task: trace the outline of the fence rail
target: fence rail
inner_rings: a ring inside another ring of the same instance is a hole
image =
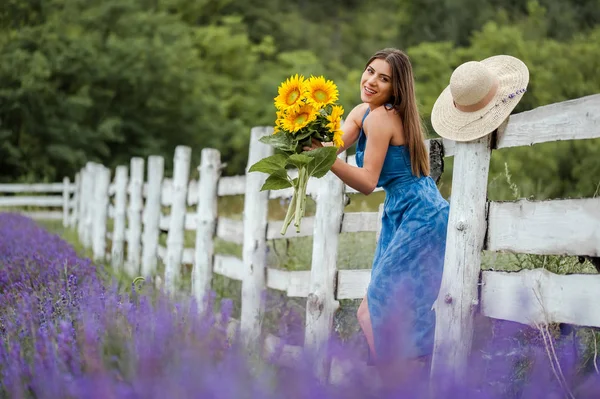
[[[32,210],[22,211],[23,214],[34,219],[45,220],[62,220],[65,227],[72,225],[75,221],[77,214],[75,209],[77,202],[75,198],[75,194],[79,180],[78,175],[74,184],[70,183],[68,176],[64,178],[62,183],[5,184],[0,184],[0,209],[7,209],[16,208],[20,210],[24,208],[51,208],[48,210]],[[33,193],[45,194],[54,193],[61,193],[61,195],[28,195]],[[60,208],[60,210],[53,210]]]
[[[202,149],[199,181],[189,180],[191,148],[180,145],[175,151],[173,176],[164,176],[163,157],[133,158],[128,166],[118,166],[111,182],[109,169],[90,162],[76,175],[75,184],[52,185],[52,189],[63,193],[62,202],[54,198],[51,204],[65,207],[68,224],[77,228],[82,244],[92,248],[95,259],[110,259],[114,267],[123,268],[131,276],[155,277],[159,259],[165,264],[165,284],[170,291],[177,285],[182,264],[192,264],[192,294],[199,300],[209,291],[214,273],[242,282],[242,315],[238,325],[247,340],[256,341],[261,334],[263,310],[259,295],[266,288],[282,291],[290,297],[307,297],[307,312],[304,348],[319,353],[331,332],[333,315],[342,299],[359,299],[365,295],[370,279],[370,269],[337,270],[337,246],[340,233],[374,232],[378,240],[381,211],[344,213],[345,195],[356,192],[331,174],[321,179],[310,179],[307,192],[316,200],[316,215],[304,218],[299,233],[292,226],[283,237],[279,232],[283,221],[267,221],[269,199],[291,197],[291,190],[259,192],[265,176],[257,173],[240,176],[221,176],[222,166],[218,150]],[[435,304],[436,326],[433,373],[447,362],[454,364],[459,377],[471,346],[474,312],[481,311],[485,316],[528,324],[558,322],[600,327],[600,312],[588,305],[600,301],[600,277],[592,275],[559,276],[544,270],[528,270],[512,273],[492,271],[480,272],[482,250],[519,253],[600,256],[600,198],[571,199],[567,200],[494,202],[487,200],[487,182],[490,157],[494,149],[529,145],[556,140],[600,138],[600,94],[550,105],[514,115],[495,134],[465,144],[443,140],[428,140],[431,161],[436,167],[432,174],[437,179],[442,172],[444,157],[454,157],[451,206],[444,272],[438,298]],[[288,271],[266,267],[266,240],[313,236],[312,260],[303,271]],[[217,197],[244,195],[243,221],[218,216]],[[248,165],[270,154],[271,148],[257,141],[260,136],[272,133],[272,128],[252,128]],[[242,245],[242,258],[214,253],[215,238]],[[302,347],[286,345],[284,355],[290,362],[301,353]],[[184,231],[196,231],[194,248],[184,248]],[[266,350],[282,344],[278,337],[267,335]],[[0,192],[23,192],[14,186],[0,185]],[[26,186],[29,191],[48,192],[49,186]],[[168,233],[166,245],[159,245],[160,231]],[[21,201],[8,197],[1,197],[0,202]],[[109,219],[113,220],[112,231],[105,231]],[[163,213],[162,207],[169,207],[168,214]],[[329,374],[323,363],[323,375]],[[109,252],[106,240],[111,240]]]

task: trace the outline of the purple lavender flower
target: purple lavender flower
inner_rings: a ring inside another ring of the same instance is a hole
[[[22,216],[0,213],[0,397],[23,398],[268,398],[402,398],[425,397],[429,387],[426,372],[409,373],[399,366],[391,367],[381,384],[375,383],[379,377],[375,367],[358,367],[365,362],[357,348],[360,337],[343,341],[333,336],[326,350],[315,358],[306,353],[289,366],[280,367],[278,355],[268,359],[255,353],[261,349],[246,348],[238,338],[227,336],[233,305],[229,299],[221,302],[219,312],[200,313],[193,299],[176,301],[148,285],[124,291],[118,284],[102,279],[104,271],[76,254],[72,247],[55,235],[50,234],[31,220]],[[542,340],[537,343],[522,333],[524,326],[494,321],[494,335],[489,325],[475,335],[486,337],[474,347],[469,366],[469,379],[458,386],[448,384],[438,397],[470,397],[480,399],[512,397],[549,397],[568,389],[582,399],[600,396],[600,382],[597,374],[576,374],[575,353],[559,342],[555,345],[565,381],[558,382]],[[302,316],[288,309],[282,318],[280,351],[288,343],[297,345],[303,336]],[[332,359],[345,367],[345,376],[334,384],[324,383],[315,372],[315,360]],[[204,309],[213,309],[216,296],[212,292]]]

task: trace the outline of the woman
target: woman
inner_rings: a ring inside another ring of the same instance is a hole
[[[390,362],[419,360],[432,353],[435,317],[432,307],[437,295],[442,274],[449,205],[439,192],[429,173],[429,158],[415,96],[412,66],[406,54],[396,49],[383,49],[372,56],[367,63],[360,82],[362,104],[355,107],[348,115],[342,128],[344,145],[340,153],[357,141],[355,167],[337,158],[331,171],[348,185],[368,196],[376,187],[382,187],[386,194],[384,205],[381,230],[372,266],[371,279],[366,295],[357,311],[357,317],[370,349],[370,355],[375,362],[389,368]],[[322,146],[317,140],[307,150]]]

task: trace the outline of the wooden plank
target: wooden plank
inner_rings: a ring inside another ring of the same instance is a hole
[[[287,297],[307,297],[309,293],[310,283],[310,270],[302,271],[289,271],[289,283],[287,291]]]
[[[109,205],[108,189],[111,173],[110,169],[102,165],[96,165],[93,199],[93,217],[92,240],[93,259],[96,261],[104,261],[106,254],[106,242],[108,203]]]
[[[292,271],[283,270],[271,268],[267,268],[267,287],[273,289],[284,291],[288,297],[307,297],[309,292],[310,278],[310,270]]]
[[[246,177],[245,175],[239,175],[235,176],[224,176],[219,179],[218,188],[218,196],[223,196],[244,195],[245,191]]]
[[[172,203],[172,183],[173,185],[172,179],[168,178],[164,178],[162,183],[161,194],[161,205],[164,206],[170,206]]]
[[[20,196],[0,197],[0,207],[25,206],[48,207],[62,207],[63,201],[62,195],[58,196]]]
[[[129,167],[130,177],[128,187],[129,197],[127,213],[127,243],[126,260],[124,269],[129,277],[135,278],[139,273],[141,262],[141,243],[143,202],[142,193],[142,188],[144,181],[144,174],[145,162],[144,158],[138,157],[133,157],[130,161],[130,169]]]
[[[80,205],[81,205],[81,219],[78,228],[78,232],[80,236],[80,240],[84,248],[88,249],[91,245],[92,218],[91,205],[93,201],[94,163],[92,162],[87,162],[84,169],[82,171],[83,176],[82,185],[82,193]]]
[[[343,216],[341,231],[345,233],[362,232],[376,232],[378,224],[378,217],[379,217],[377,212],[351,212],[349,213],[344,213]]]
[[[600,313],[593,307],[600,302],[600,275],[575,274],[571,275],[558,275],[543,269],[535,269],[516,272],[483,271],[482,276],[481,311],[485,316],[504,320],[508,320],[529,325],[552,323],[563,323],[582,326],[595,327],[600,327]]]
[[[159,240],[160,231],[161,207],[161,191],[164,174],[164,157],[154,155],[148,157],[147,168],[147,181],[145,185],[147,188],[145,204],[142,214],[143,231],[142,234],[142,257],[141,272],[142,276],[153,276],[157,268],[157,248]]]
[[[539,143],[554,141],[600,138],[600,94],[592,95],[539,107],[532,110],[511,115],[504,129],[499,129],[498,134],[497,148],[504,148],[520,146],[528,146]]]
[[[487,185],[491,150],[491,136],[489,135],[477,140],[457,143],[454,163],[452,185],[452,205],[450,209],[443,275],[438,297],[434,305],[436,317],[436,324],[432,365],[432,378],[440,378],[451,369],[452,373],[449,380],[462,380],[465,376],[467,361],[472,346],[474,316],[478,302],[478,286],[481,263],[481,254],[484,244],[487,225],[486,212]]]
[[[113,217],[114,221],[113,227],[111,249],[111,264],[115,271],[120,271],[124,264],[124,247],[126,227],[127,194],[128,174],[128,166],[122,165],[116,167],[115,176],[115,206],[108,205],[108,215]]]
[[[81,193],[81,173],[79,172],[75,174],[75,185],[74,194],[72,198],[71,207],[72,207],[72,211],[70,219],[69,226],[73,228],[77,228],[79,222],[80,212],[79,212]]]
[[[194,261],[194,248],[183,248],[182,250],[181,263],[182,264],[188,265],[192,265]]]
[[[455,155],[456,147],[456,142],[448,139],[443,138],[445,139],[442,139],[444,151],[444,157],[451,157]]]
[[[192,293],[201,310],[204,310],[204,304],[211,287],[213,268],[214,246],[214,236],[218,217],[217,206],[217,187],[221,172],[221,160],[219,151],[211,148],[204,148],[201,152],[200,179],[195,191],[198,198],[195,217],[196,226],[194,263],[192,271]]]
[[[600,198],[587,198],[581,199],[538,201],[521,200],[514,202],[490,202],[489,207],[489,222],[487,244],[487,249],[493,251],[503,251],[521,253],[556,255],[579,255],[600,256]]]
[[[223,255],[219,254],[215,254],[214,258],[213,271],[218,274],[238,281],[242,281],[244,276],[243,262],[240,258],[233,256]]]
[[[293,238],[311,236],[313,235],[314,225],[315,218],[310,216],[302,218],[300,226],[300,231],[296,233],[296,228],[291,224],[284,235],[281,235],[281,229],[283,225],[283,221],[272,221],[268,222],[267,229],[267,239],[274,239]]]
[[[70,186],[70,180],[68,177],[64,177],[63,180],[63,227],[69,227],[69,216],[70,212],[69,211],[71,207],[70,200],[71,197],[69,188]]]
[[[355,378],[358,376],[367,376],[372,375],[372,367],[367,364],[364,360],[359,358],[356,356],[349,356],[344,353],[342,357],[332,356],[329,383],[332,385],[342,385],[354,382],[348,379]],[[380,381],[379,379],[372,379],[373,388],[377,389],[381,388]]]
[[[245,189],[243,219],[243,240],[242,257],[244,268],[244,278],[242,282],[242,299],[240,329],[243,341],[248,345],[257,345],[260,339],[264,312],[264,306],[263,293],[266,287],[266,238],[269,191],[260,191],[267,177],[265,173],[248,173],[248,169],[258,161],[273,154],[273,147],[259,141],[260,137],[272,134],[272,128],[256,127],[251,130],[248,161],[246,167],[247,176]]]
[[[187,262],[183,260],[184,238],[184,229],[186,217],[187,203],[187,190],[190,172],[191,154],[191,147],[182,145],[175,147],[172,191],[172,200],[170,212],[169,228],[167,238],[167,253],[165,261],[165,287],[168,293],[174,294],[180,280],[181,263],[192,263],[193,257]]]
[[[282,339],[272,334],[268,334],[265,339],[263,351],[265,357],[272,358],[280,365],[290,367],[297,365],[301,358],[303,349],[302,346],[289,345],[284,343]]]
[[[166,255],[167,250],[165,246],[159,245],[158,244],[157,251],[157,256],[162,260],[164,260]]]
[[[170,220],[170,215],[162,213],[162,210],[159,217],[159,227],[160,231],[168,231]]]
[[[14,211],[20,214],[28,217],[35,220],[62,220],[62,212],[58,211]]]
[[[275,289],[281,291],[287,291],[289,286],[290,276],[290,271],[271,268],[267,268],[267,284],[266,282],[268,288]]]
[[[46,183],[20,184],[0,184],[0,193],[62,193],[64,190],[64,183],[60,182],[54,183]],[[68,184],[68,192],[72,194],[75,190],[75,184]]]
[[[238,244],[243,244],[244,228],[243,221],[222,217],[218,217],[217,223],[216,236],[226,241]]]
[[[337,299],[360,299],[364,297],[367,291],[371,276],[371,269],[357,269],[353,270],[338,270],[338,282],[336,296]]]
[[[187,197],[187,205],[190,206],[196,205],[198,202],[198,184],[199,184],[198,180],[191,180],[188,182]]]
[[[304,347],[315,357],[317,374],[322,381],[327,381],[329,377],[329,363],[326,354],[333,325],[334,314],[340,306],[335,296],[339,238],[344,210],[344,182],[329,170],[323,178],[319,179],[315,220],[309,291],[306,306],[306,319]],[[346,156],[344,151],[338,158],[345,160]]]
[[[185,231],[195,231],[197,226],[196,219],[196,214],[191,212],[185,212],[184,225],[183,227]],[[171,218],[170,214],[165,214],[161,213],[159,220],[159,226],[160,230],[165,231],[169,231],[169,226],[171,222]]]

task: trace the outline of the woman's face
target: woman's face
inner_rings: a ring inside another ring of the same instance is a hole
[[[391,79],[392,73],[391,68],[387,61],[380,59],[374,59],[367,67],[363,73],[361,79],[361,100],[366,103],[368,103],[374,108],[388,102],[392,95],[392,83]]]

